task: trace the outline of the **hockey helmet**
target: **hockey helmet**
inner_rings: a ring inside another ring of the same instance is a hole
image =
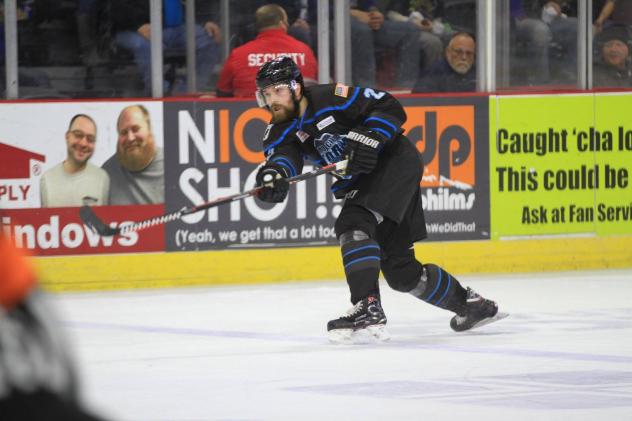
[[[259,90],[263,89],[268,86],[282,83],[289,84],[293,81],[303,84],[303,79],[300,70],[294,61],[290,57],[284,56],[267,62],[258,70],[256,77],[256,85]]]

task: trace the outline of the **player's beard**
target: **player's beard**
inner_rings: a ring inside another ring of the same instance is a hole
[[[291,106],[285,106],[281,104],[274,104],[270,107],[270,111],[272,114],[272,122],[276,124],[288,121],[296,117],[297,113],[298,105],[296,101],[292,101]]]
[[[132,142],[132,145],[119,145],[117,151],[117,157],[122,166],[130,171],[136,172],[145,169],[152,161],[155,155],[156,151],[155,145],[153,141],[145,141],[141,143]]]

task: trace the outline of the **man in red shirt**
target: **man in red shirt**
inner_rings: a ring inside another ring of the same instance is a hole
[[[317,82],[317,61],[313,52],[308,45],[286,34],[289,26],[287,14],[283,8],[274,4],[268,4],[257,9],[255,16],[255,24],[259,33],[255,39],[239,47],[232,50],[224,65],[217,83],[217,97],[254,97],[256,89],[255,80],[257,72],[264,63],[282,56],[289,56],[299,67],[307,84]]]

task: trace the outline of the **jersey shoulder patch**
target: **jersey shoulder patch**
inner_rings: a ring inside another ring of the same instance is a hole
[[[337,83],[334,90],[334,95],[345,98],[347,98],[349,93],[349,86],[345,85],[341,83]]]

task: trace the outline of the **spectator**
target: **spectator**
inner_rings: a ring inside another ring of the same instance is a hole
[[[603,30],[595,40],[600,54],[598,59],[594,65],[594,87],[609,87],[628,88],[632,87],[632,70],[630,59],[629,37],[625,27],[619,27],[611,26]]]
[[[114,205],[143,204],[164,203],[164,158],[162,148],[156,146],[151,124],[149,112],[143,105],[138,104],[124,108],[119,115],[117,123],[118,138],[116,154],[107,160],[102,166],[110,177],[111,184],[109,198],[109,204]]]
[[[104,170],[88,162],[92,156],[96,145],[96,124],[90,116],[83,114],[76,114],[71,120],[65,136],[67,149],[67,159],[45,172],[40,179],[40,195],[42,207],[55,207],[93,205],[108,205],[109,178]]]
[[[381,9],[387,11],[386,15],[389,20],[401,22],[411,22],[419,29],[419,39],[421,51],[421,59],[420,74],[424,75],[433,64],[440,59],[444,50],[443,37],[450,38],[452,32],[448,25],[444,25],[441,21],[441,18],[434,19],[434,13],[440,8],[436,1],[429,0],[382,0],[380,3]]]
[[[632,2],[628,0],[606,0],[594,24],[594,30],[595,34],[599,33],[605,27],[609,25],[617,25],[632,26]]]
[[[132,52],[142,77],[146,95],[151,94],[151,64],[150,31],[150,13],[148,0],[112,0],[110,13],[116,42],[119,46]],[[211,80],[213,69],[219,58],[219,28],[213,21],[206,21],[203,26],[199,24],[195,26],[196,42],[196,57],[197,91],[211,90]],[[182,50],[184,55],[186,47],[186,31],[184,23],[184,10],[180,0],[163,0],[163,48]],[[174,91],[185,91],[182,87],[173,87],[165,84],[165,92]]]
[[[265,62],[281,56],[289,56],[294,60],[305,76],[307,82],[315,83],[317,79],[317,62],[313,52],[309,46],[288,35],[288,16],[283,8],[275,4],[269,4],[256,9],[255,18],[256,26],[259,32],[258,36],[253,40],[233,50],[226,61],[220,75],[217,85],[217,96],[254,97],[256,89],[255,78],[258,70]]]
[[[375,87],[376,75],[376,48],[387,49],[396,51],[398,61],[395,82],[396,86],[402,88],[411,88],[417,78],[420,60],[420,53],[419,30],[413,23],[385,20],[383,12],[377,8],[375,1],[371,0],[351,0],[351,20],[352,68],[353,84],[361,86]]]
[[[5,44],[4,39],[5,35],[4,22],[4,5],[0,3],[0,64],[4,64],[5,56]]]
[[[510,14],[515,30],[515,36],[514,41],[520,45],[514,45],[515,51],[520,54],[514,53],[514,58],[520,58],[523,62],[517,62],[514,68],[526,68],[526,84],[533,85],[549,84],[552,79],[552,73],[560,73],[560,79],[566,80],[576,78],[577,48],[577,18],[568,16],[566,11],[570,12],[570,7],[567,2],[560,1],[526,0],[511,0],[510,7]],[[554,62],[555,66],[550,66],[550,58],[553,46],[559,47],[560,57]]]
[[[101,0],[78,0],[77,4],[76,21],[78,38],[82,61],[85,66],[93,66],[97,64],[101,61],[98,50],[98,27],[97,18]]]
[[[35,25],[31,17],[30,3],[20,1],[16,6],[16,10],[18,25],[18,37],[19,43],[18,48],[20,65],[18,69],[19,88],[31,88],[51,88],[50,78],[44,71],[29,66],[40,65],[46,61],[47,53],[43,49],[33,48],[24,41],[34,39],[33,29]],[[0,2],[0,94],[5,88],[6,77],[5,60],[6,49],[5,40],[4,15],[4,4]],[[35,57],[39,59],[31,60]]]
[[[315,25],[315,18],[310,15],[316,11],[311,8],[315,8],[316,4],[315,0],[276,0],[272,2],[265,0],[241,0],[238,2],[231,2],[230,9],[230,13],[231,47],[235,48],[255,39],[258,33],[255,23],[252,18],[252,11],[271,3],[275,4],[283,8],[287,14],[290,25],[287,31],[288,35],[292,36],[301,41],[307,44],[313,49],[315,48],[316,34],[312,33],[310,22]],[[313,17],[314,22],[311,22]]]
[[[313,49],[316,45],[315,40],[313,40],[312,35],[311,27],[309,23],[309,0],[292,0],[290,1],[279,1],[280,5],[288,4],[285,8],[288,13],[291,24],[290,28],[288,30],[288,34],[307,44]],[[290,9],[288,12],[288,6]]]
[[[412,91],[413,93],[432,92],[472,92],[476,90],[476,77],[475,58],[476,48],[475,39],[469,34],[460,32],[453,35],[445,50],[444,58],[434,64],[430,69],[427,75],[422,76],[417,82]]]

